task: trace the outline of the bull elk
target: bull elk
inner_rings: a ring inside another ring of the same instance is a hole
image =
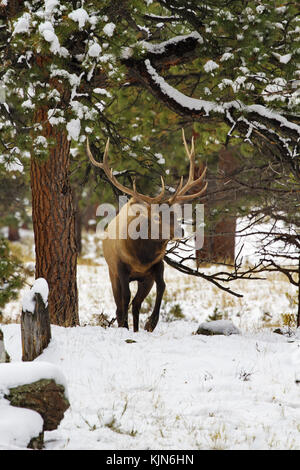
[[[172,196],[165,197],[165,186],[163,178],[161,193],[154,197],[149,197],[138,192],[134,181],[132,189],[126,187],[117,180],[108,164],[109,139],[107,140],[102,163],[96,161],[91,152],[88,140],[87,141],[87,154],[92,164],[104,171],[107,177],[114,186],[132,198],[122,207],[118,214],[109,224],[106,230],[107,236],[103,241],[103,253],[108,266],[113,293],[117,309],[116,313],[118,326],[128,328],[128,311],[131,295],[129,285],[131,281],[138,281],[138,290],[132,302],[133,328],[136,333],[139,328],[139,314],[142,303],[150,291],[155,281],[156,284],[156,299],[153,311],[145,325],[145,330],[152,332],[157,325],[162,298],[165,288],[164,275],[164,264],[163,260],[168,242],[174,238],[174,217],[169,222],[169,237],[164,235],[162,214],[158,207],[161,202],[169,207],[175,204],[182,204],[201,196],[206,190],[207,182],[200,191],[193,194],[185,194],[192,189],[200,185],[205,176],[206,167],[200,177],[194,180],[194,170],[195,160],[194,139],[189,150],[183,130],[183,143],[190,162],[188,181],[183,186],[183,176],[179,184]],[[133,239],[129,236],[127,231],[133,216],[138,211],[149,228],[156,224],[159,235],[156,239],[152,239],[150,235],[145,239],[139,238]]]

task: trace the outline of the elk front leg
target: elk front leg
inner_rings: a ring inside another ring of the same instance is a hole
[[[130,300],[129,280],[126,276],[126,273],[122,271],[118,271],[118,275],[110,270],[109,272],[113,293],[117,309],[116,310],[116,314],[118,325],[118,327],[124,327],[128,328],[128,307]]]
[[[120,327],[124,327],[128,329],[128,309],[131,296],[129,285],[129,275],[128,270],[125,264],[120,263],[119,268],[119,277],[121,286],[122,306],[122,310],[121,319],[119,323],[118,321],[118,326]]]
[[[116,314],[118,325],[119,327],[122,322],[122,313],[123,309],[122,300],[122,294],[121,285],[118,275],[114,274],[110,269],[109,272],[111,283],[114,298],[116,305]]]
[[[165,289],[165,283],[163,277],[164,269],[164,265],[163,261],[162,261],[153,267],[153,273],[156,284],[156,288],[157,292],[155,305],[152,313],[145,325],[145,330],[151,332],[154,330],[158,322],[161,303],[162,299]]]
[[[133,322],[134,332],[137,332],[139,329],[139,314],[141,306],[142,303],[149,293],[153,285],[154,281],[155,280],[151,277],[147,277],[142,280],[138,282],[138,289],[136,294],[133,300],[132,305]]]

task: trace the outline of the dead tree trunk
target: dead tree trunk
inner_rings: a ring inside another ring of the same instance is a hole
[[[8,354],[5,349],[4,343],[4,339],[2,330],[0,328],[0,363],[6,362],[10,362],[10,358]]]
[[[299,328],[300,326],[300,257],[299,255],[298,270],[298,303],[297,320],[297,328]]]
[[[51,339],[51,334],[49,314],[48,307],[46,307],[40,294],[36,293],[34,297],[35,303],[35,307],[34,312],[22,311],[21,320],[22,351],[22,361],[31,361],[41,354],[48,345]]]
[[[8,238],[9,241],[19,241],[20,239],[19,229],[18,226],[9,225]]]
[[[204,244],[202,249],[196,252],[196,256],[198,264],[209,263],[223,263],[233,264],[235,257],[235,244],[236,222],[236,217],[232,215],[225,215],[225,214],[220,217],[217,222],[211,225],[206,231],[204,235]],[[233,172],[237,165],[236,161],[231,151],[225,149],[219,152],[218,173],[222,176],[220,181],[214,182],[209,182],[208,191],[214,193],[215,188],[216,189],[220,190],[228,181],[230,173]],[[213,196],[205,208],[205,219],[208,220],[209,216],[209,212],[222,198],[222,192],[218,192],[218,201]],[[227,193],[226,198],[230,197]]]

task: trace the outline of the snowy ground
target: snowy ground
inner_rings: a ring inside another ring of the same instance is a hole
[[[162,317],[155,331],[151,334],[142,330],[138,333],[113,327],[105,329],[97,325],[100,312],[113,318],[114,306],[106,266],[99,252],[96,266],[88,260],[78,266],[81,327],[64,329],[52,325],[52,340],[49,346],[36,361],[46,361],[59,366],[66,377],[71,406],[57,430],[45,433],[46,449],[300,449],[300,386],[294,382],[300,371],[300,336],[291,338],[274,334],[270,325],[282,325],[282,314],[295,312],[295,290],[280,276],[270,276],[265,282],[237,282],[234,287],[245,296],[239,300],[218,290],[210,284],[181,274],[167,266],[166,273],[167,292],[162,308]],[[2,328],[7,350],[13,361],[21,359],[21,344],[19,318],[21,302],[13,302],[6,307]],[[228,336],[207,336],[193,335],[200,323],[216,312],[226,319],[232,319],[243,334]],[[174,307],[180,307],[183,318],[172,322]],[[143,325],[148,314],[144,314],[140,320]]]

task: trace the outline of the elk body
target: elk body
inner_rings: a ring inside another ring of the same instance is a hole
[[[190,165],[188,181],[183,186],[183,176],[174,194],[170,197],[165,197],[165,186],[162,178],[162,190],[158,196],[151,197],[138,193],[134,182],[133,189],[125,187],[116,179],[108,165],[108,159],[109,139],[107,142],[102,163],[95,161],[87,141],[87,153],[92,164],[104,170],[105,174],[114,185],[124,193],[130,195],[131,199],[124,205],[118,214],[109,224],[106,230],[107,236],[103,241],[103,253],[108,266],[113,293],[117,309],[116,314],[118,326],[128,328],[128,311],[131,295],[129,285],[131,281],[138,281],[138,287],[137,292],[132,302],[133,328],[135,332],[139,330],[139,314],[142,303],[149,293],[154,283],[156,283],[156,299],[153,311],[145,325],[145,330],[153,331],[158,322],[161,303],[165,288],[164,275],[164,258],[168,242],[174,238],[175,215],[171,211],[171,216],[167,223],[170,227],[164,227],[164,219],[159,204],[167,207],[188,202],[202,195],[206,188],[207,184],[199,191],[193,194],[185,194],[193,188],[201,184],[206,172],[206,167],[200,177],[194,180],[194,164],[195,158],[194,141],[189,151],[183,131],[183,140],[186,152],[190,161]],[[132,238],[128,232],[128,227],[139,212],[139,223],[141,227],[145,224],[146,237],[140,238]],[[153,240],[153,229],[157,235]]]

